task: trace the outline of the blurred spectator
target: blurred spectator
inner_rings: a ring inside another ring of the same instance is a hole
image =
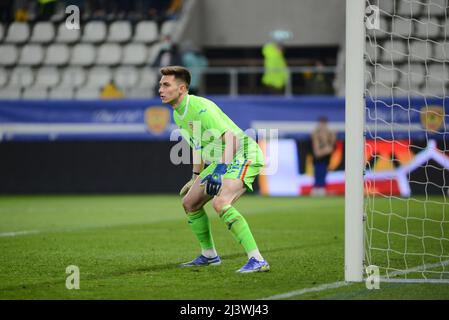
[[[336,134],[327,127],[328,119],[323,116],[318,119],[319,121],[317,127],[311,136],[313,156],[314,170],[315,182],[312,191],[312,195],[323,196],[326,194],[326,177],[331,155],[335,147],[336,138]]]
[[[318,69],[314,72],[304,72],[303,76],[305,80],[305,94],[324,95],[330,95],[334,93],[333,91],[332,84],[331,80],[327,74],[323,73],[323,69],[324,65],[321,61],[317,60],[315,63],[315,67]]]
[[[261,82],[265,85],[268,90],[268,93],[282,94],[288,80],[288,75],[287,64],[283,52],[283,48],[282,44],[278,41],[265,44],[262,49],[262,53],[264,57],[264,65],[265,71]]]
[[[152,67],[156,68],[160,68],[171,65],[179,65],[182,63],[177,44],[173,43],[170,36],[164,36],[162,44],[160,46],[159,52],[152,66]],[[159,84],[157,84],[154,89],[155,96],[159,96]]]
[[[0,0],[0,22],[3,23],[7,24],[13,21],[13,1],[11,0]]]
[[[115,85],[114,81],[111,80],[108,84],[105,85],[101,92],[100,97],[103,99],[119,99],[124,97],[124,93]]]
[[[38,7],[37,20],[48,21],[52,17],[55,12],[57,3],[58,0],[38,0]]]
[[[194,47],[191,43],[187,43],[184,48],[182,56],[182,62],[183,66],[189,69],[191,74],[191,82],[189,88],[189,93],[196,95],[200,93],[199,91],[201,87],[202,75],[202,70],[208,66],[208,62],[206,57],[202,54],[200,50]]]

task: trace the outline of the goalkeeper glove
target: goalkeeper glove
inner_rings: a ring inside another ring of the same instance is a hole
[[[179,193],[180,196],[184,196],[189,191],[193,184],[196,178],[199,174],[198,173],[194,173],[193,172],[192,177],[182,188]]]
[[[212,174],[210,174],[203,179],[201,180],[201,184],[206,184],[206,186],[205,190],[207,194],[213,196],[218,194],[220,190],[222,183],[222,176],[226,173],[227,169],[227,165],[225,164],[220,163],[219,165],[218,163]]]

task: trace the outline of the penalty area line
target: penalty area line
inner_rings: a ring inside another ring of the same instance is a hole
[[[9,232],[4,232],[0,233],[0,237],[12,237],[26,235],[39,233],[40,232],[36,230],[32,230],[28,231],[27,230],[23,231]]]

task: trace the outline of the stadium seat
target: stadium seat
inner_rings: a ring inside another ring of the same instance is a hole
[[[130,40],[132,35],[132,30],[131,25],[129,21],[116,21],[110,24],[107,40],[109,42],[116,42],[121,43],[126,42]]]
[[[10,77],[9,83],[8,86],[13,87],[21,88],[23,87],[27,87],[32,85],[34,81],[34,75],[32,70],[28,67],[15,67],[12,71]]]
[[[383,49],[382,57],[383,61],[391,62],[392,61],[396,63],[396,62],[400,62],[406,59],[407,59],[408,54],[406,46],[404,42],[398,39],[394,39],[392,40],[386,40],[381,48]]]
[[[151,89],[152,91],[158,82],[158,73],[154,69],[148,68],[142,68],[140,71],[140,77],[139,86]]]
[[[28,39],[30,35],[30,31],[29,26],[27,23],[21,22],[12,22],[9,27],[5,41],[5,42],[10,43],[17,43],[17,44],[26,42]]]
[[[391,97],[395,94],[394,93],[393,87],[389,87],[382,84],[377,84],[379,85],[374,85],[369,87],[368,91],[368,95],[376,99],[383,97]]]
[[[379,0],[378,5],[379,9],[384,12],[389,14],[393,14],[395,9],[394,6],[395,5],[394,1],[388,0]],[[382,16],[382,11],[381,14]]]
[[[394,69],[387,69],[383,67],[377,67],[374,72],[375,82],[377,83],[381,83],[388,87],[391,87],[398,81],[399,77],[398,71]]]
[[[141,22],[137,23],[135,32],[133,40],[135,42],[151,43],[157,40],[158,38],[158,33],[157,26],[156,22],[152,21],[139,21]]]
[[[415,32],[416,32],[416,36],[422,39],[433,39],[439,36],[439,35],[441,31],[441,26],[439,21],[435,18],[431,18],[429,19],[425,17],[421,17],[418,21],[414,20],[416,29]]]
[[[86,77],[86,73],[84,69],[80,67],[66,67],[68,68],[64,68],[61,72],[61,76],[62,80],[60,84],[60,87],[72,88],[76,88],[79,87],[85,83]]]
[[[9,44],[2,44],[4,45],[0,45],[0,66],[11,66],[15,64],[16,64],[19,54],[17,49],[16,46]]]
[[[171,36],[174,32],[176,28],[177,24],[177,21],[173,20],[167,20],[165,21],[164,21],[161,27],[161,31],[160,33],[161,37],[169,35]]]
[[[82,42],[93,43],[97,43],[102,42],[106,39],[107,31],[107,27],[104,21],[90,21],[85,25],[83,34],[82,38]]]
[[[0,68],[0,88],[5,86],[7,84],[8,80],[8,71],[5,69],[1,67]]]
[[[139,76],[137,71],[135,67],[127,66],[121,66],[123,67],[118,67],[114,72],[114,81],[115,83],[118,87],[127,89],[136,85],[139,79]]]
[[[367,58],[367,62],[372,63],[374,63],[382,59],[380,55],[382,51],[380,50],[378,46],[375,45],[375,42],[367,41],[366,44],[365,49]]]
[[[156,62],[155,61],[157,58],[161,48],[161,42],[156,42],[158,43],[153,44],[148,50],[147,64],[152,65]]]
[[[434,50],[433,58],[440,60],[445,61],[449,60],[449,43],[447,42],[439,42],[433,44]]]
[[[56,86],[60,81],[60,77],[58,69],[55,67],[41,67],[36,73],[35,85],[38,86],[47,88]]]
[[[73,43],[77,42],[80,38],[80,29],[68,29],[65,24],[65,22],[63,22],[59,24],[57,37],[56,38],[56,42],[70,44],[68,43]]]
[[[399,86],[406,88],[409,82],[410,86],[414,88],[418,88],[423,82],[424,81],[425,69],[423,65],[418,63],[415,63],[411,64],[403,65],[400,70],[401,76]]]
[[[30,40],[30,42],[35,43],[47,43],[52,42],[55,36],[55,32],[53,24],[49,22],[38,22],[34,26]]]
[[[424,84],[421,90],[423,95],[428,96],[439,97],[443,97],[448,95],[448,91],[443,83],[433,83],[429,84]]]
[[[86,99],[98,99],[100,95],[100,93],[99,88],[87,87],[81,87],[83,88],[79,88],[76,92],[74,98],[79,100]]]
[[[45,65],[50,65],[61,66],[67,64],[69,61],[70,56],[70,52],[68,46],[64,44],[52,43],[52,44],[48,46],[45,57],[44,62]]]
[[[44,50],[42,46],[41,45],[33,44],[27,44],[23,46],[20,55],[18,64],[22,65],[35,66],[40,64],[43,62],[44,56]]]
[[[392,29],[392,33],[406,37],[410,37],[413,33],[413,24],[411,19],[397,16],[393,16]]]
[[[438,64],[432,64],[427,67],[427,75],[426,80],[427,84],[435,84],[446,83],[448,80],[448,71],[446,67],[442,64],[436,63]]]
[[[148,88],[144,87],[133,87],[126,90],[125,89],[125,94],[127,98],[151,98],[154,96],[153,89]]]
[[[93,45],[85,43],[79,43],[74,46],[72,50],[70,62],[71,65],[82,66],[87,66],[91,65],[95,62],[96,54],[95,48]]]
[[[121,63],[127,65],[140,65],[146,63],[147,61],[148,54],[146,46],[144,44],[136,43],[130,43],[123,47],[123,52],[122,59]]]
[[[422,2],[420,3],[414,0],[403,0],[397,3],[399,7],[397,9],[396,14],[405,17],[413,17],[417,18],[422,12],[424,8],[424,4]]]
[[[21,95],[21,89],[17,87],[3,87],[5,88],[0,88],[0,99],[13,99],[15,100],[20,99]]]
[[[98,47],[96,62],[97,65],[116,65],[120,62],[122,55],[122,49],[120,45],[111,43],[104,43]]]
[[[430,42],[417,40],[418,41],[410,41],[409,52],[410,56],[410,60],[415,61],[423,61],[433,56],[432,51],[432,45]]]
[[[4,36],[4,28],[2,23],[0,23],[0,41],[2,41]]]
[[[112,73],[111,71],[108,67],[104,67],[96,66],[94,67],[93,67],[89,70],[86,85],[86,87],[97,88],[101,88],[107,84],[112,78]]]
[[[24,89],[22,96],[23,99],[47,99],[47,89],[42,87],[36,86],[31,86],[33,87],[28,87]]]
[[[431,16],[445,16],[447,12],[447,5],[448,5],[446,0],[428,0],[427,10],[425,10],[424,15],[427,15],[427,11]]]
[[[71,87],[57,86],[59,87],[55,87],[51,88],[48,97],[50,99],[73,99],[74,95],[74,89]]]

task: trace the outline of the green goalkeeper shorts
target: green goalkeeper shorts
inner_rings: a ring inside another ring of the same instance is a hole
[[[250,160],[242,158],[234,158],[232,163],[228,167],[227,172],[223,175],[223,179],[237,179],[241,180],[249,191],[253,192],[253,188],[252,185],[255,179],[260,173],[264,165],[260,163],[254,163]],[[202,179],[213,172],[216,167],[217,163],[213,162],[206,168],[200,173],[200,179]]]

